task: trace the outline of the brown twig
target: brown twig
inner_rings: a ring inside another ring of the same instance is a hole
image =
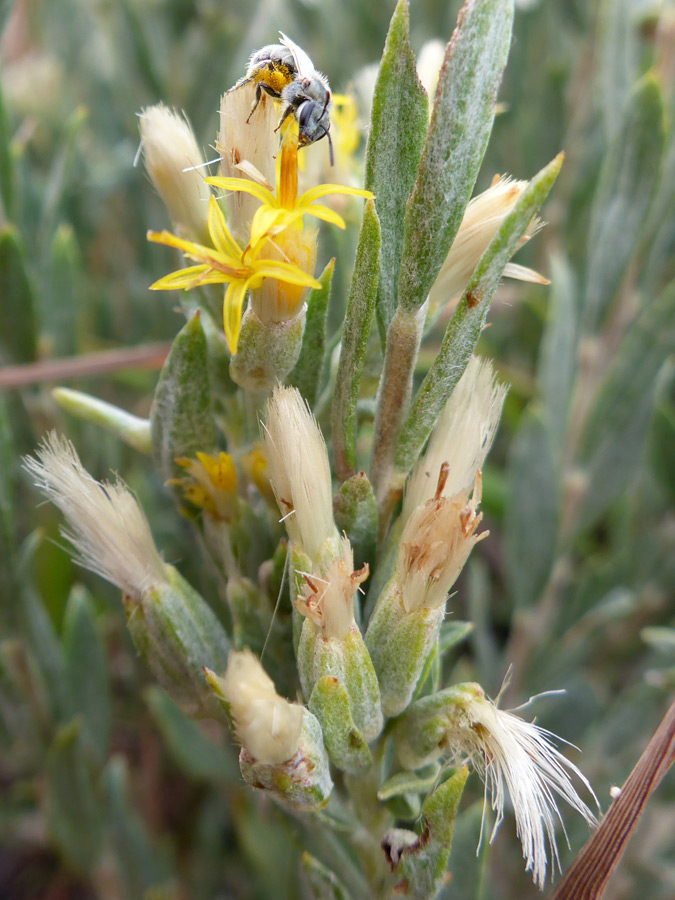
[[[156,343],[130,348],[122,348],[102,351],[84,356],[78,356],[21,365],[0,368],[0,388],[16,388],[38,383],[60,381],[78,377],[97,375],[113,371],[130,368],[160,369],[170,349],[170,343]]]
[[[647,801],[675,760],[675,705],[674,701],[625,783],[595,832],[586,843],[549,900],[599,900],[607,886],[609,879],[621,860],[629,839],[639,820]]]

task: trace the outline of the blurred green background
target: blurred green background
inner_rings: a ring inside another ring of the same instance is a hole
[[[538,722],[583,749],[571,753],[607,808],[610,786],[622,783],[668,705],[675,683],[675,259],[675,5],[648,0],[532,0],[518,4],[510,58],[499,99],[502,104],[476,190],[485,189],[496,172],[528,179],[559,151],[567,152],[563,171],[543,212],[548,225],[516,258],[553,279],[550,288],[507,282],[499,289],[480,348],[512,387],[488,467],[484,507],[491,536],[473,555],[452,602],[457,618],[474,620],[475,630],[445,668],[448,679],[480,681],[494,697],[510,664],[514,668],[507,701],[514,707],[535,693],[564,687],[566,694],[538,701]],[[0,391],[0,898],[63,900],[274,898],[310,896],[298,873],[303,848],[344,872],[352,865],[340,845],[243,790],[229,737],[190,722],[151,681],[134,655],[116,590],[76,568],[58,545],[59,514],[39,501],[19,463],[49,426],[66,432],[96,478],[117,470],[138,494],[166,558],[203,587],[198,551],[145,458],[58,410],[45,379]],[[0,9],[0,366],[8,366],[170,341],[184,321],[168,295],[146,290],[166,269],[167,256],[145,241],[145,231],[169,224],[141,166],[135,168],[138,110],[159,100],[186,112],[208,157],[217,129],[219,95],[242,75],[250,53],[284,31],[303,47],[340,93],[358,81],[361,67],[379,60],[393,3],[348,0],[271,0],[243,5],[229,0],[2,0]],[[483,788],[474,780],[456,829],[446,900],[514,900],[538,895],[523,869],[511,821],[505,822],[494,845],[475,860]],[[675,783],[671,773],[653,800],[606,898],[675,897]],[[125,367],[94,377],[61,377],[58,381],[147,416],[157,368]],[[411,0],[411,32],[415,51],[432,38],[449,39],[460,3]],[[574,852],[584,843],[584,826],[570,819],[568,834]],[[430,362],[440,331],[423,348],[419,374]],[[350,259],[337,261],[345,284]]]

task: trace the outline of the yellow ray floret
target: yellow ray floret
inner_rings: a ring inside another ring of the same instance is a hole
[[[276,166],[276,184],[274,193],[262,185],[249,179],[213,176],[205,179],[206,183],[228,191],[237,191],[251,194],[263,204],[256,212],[251,225],[251,240],[263,233],[269,233],[270,228],[279,230],[300,222],[305,215],[310,215],[344,229],[346,223],[333,209],[314,201],[331,194],[343,194],[373,199],[374,195],[370,191],[337,184],[326,184],[316,185],[298,196],[297,136],[290,127],[284,135]]]
[[[256,240],[250,240],[243,251],[229,232],[223,213],[214,198],[210,198],[208,209],[208,229],[212,247],[185,240],[167,231],[157,232],[150,231],[147,235],[148,240],[180,249],[186,258],[195,261],[197,265],[187,267],[163,277],[150,286],[151,290],[191,289],[204,284],[227,283],[223,306],[224,331],[229,349],[232,355],[236,354],[243,304],[248,290],[260,287],[264,279],[269,278],[306,287],[319,288],[319,282],[297,266],[281,261],[261,257],[268,236],[275,232],[257,230]]]

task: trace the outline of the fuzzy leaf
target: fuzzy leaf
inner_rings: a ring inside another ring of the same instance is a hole
[[[3,94],[0,89],[0,198],[4,212],[3,219],[9,219],[13,216],[14,194],[14,156],[11,143],[11,135],[12,129]],[[3,17],[0,16],[0,31],[4,30]],[[13,6],[10,1],[9,6]]]
[[[47,755],[47,826],[52,838],[73,867],[83,873],[91,872],[95,866],[101,850],[103,812],[97,801],[82,737],[82,723],[80,719],[76,719],[59,730]]]
[[[350,900],[350,895],[333,872],[308,853],[304,852],[301,859],[301,864],[309,886],[312,900]]]
[[[82,392],[65,388],[57,388],[52,391],[52,396],[61,407],[79,419],[90,422],[104,429],[140,452],[149,454],[151,450],[151,425],[149,420],[138,417],[109,403]]]
[[[333,508],[335,523],[339,531],[347,533],[354,551],[354,566],[358,569],[366,562],[372,562],[375,554],[377,530],[377,507],[372,487],[365,473],[360,472],[343,482],[333,499]]]
[[[530,408],[524,414],[512,444],[508,468],[508,498],[505,516],[507,582],[514,606],[531,607],[537,602],[548,580],[554,559],[558,527],[558,481],[550,433],[540,411]]]
[[[439,634],[439,645],[438,650],[441,657],[458,643],[464,640],[473,630],[474,626],[474,622],[452,620],[442,623]]]
[[[633,475],[642,452],[652,414],[658,372],[675,345],[675,281],[661,295],[643,310],[622,341],[594,406],[590,411],[580,445],[580,462],[588,480],[588,489],[580,514],[580,525],[588,525],[626,490],[627,483]]]
[[[492,128],[495,102],[510,44],[514,3],[509,0],[467,0],[460,12],[457,26],[447,48],[437,87],[429,129],[412,195],[406,206],[399,278],[399,304],[408,311],[418,309],[425,301],[457,232],[476,180]]]
[[[624,105],[636,78],[638,46],[634,13],[635,7],[631,0],[603,0],[599,7],[598,26],[598,62],[597,67],[600,95],[600,111],[604,121],[606,133],[609,137],[616,135],[620,127]]]
[[[160,375],[153,402],[150,417],[153,458],[162,477],[168,478],[185,473],[174,462],[175,458],[194,456],[197,451],[211,453],[215,441],[207,360],[207,345],[197,311],[179,333],[173,343]]]
[[[377,297],[377,317],[382,345],[396,306],[405,206],[415,181],[418,164],[424,143],[428,119],[428,105],[426,93],[418,79],[414,55],[409,44],[409,23],[408,0],[398,0],[390,25],[374,91],[368,144],[366,150],[365,187],[375,193],[375,205],[382,232],[382,252]]]
[[[367,201],[364,212],[342,336],[342,342],[335,390],[331,411],[332,435],[336,472],[342,482],[354,474],[356,406],[370,327],[375,306],[381,243],[380,226],[373,201]]]
[[[603,163],[593,203],[588,241],[589,249],[585,296],[584,323],[586,329],[592,331],[601,323],[613,300],[636,248],[638,240],[646,220],[658,180],[664,143],[663,108],[660,87],[653,76],[647,76],[638,83],[628,102],[619,127]]]
[[[567,420],[568,405],[576,373],[577,355],[577,291],[572,271],[568,263],[559,258],[554,258],[552,265],[550,297],[548,304],[548,314],[539,354],[537,376],[539,393],[543,407],[543,413],[551,432],[551,438],[556,456],[562,447]]]
[[[321,724],[325,745],[332,762],[340,769],[349,773],[355,774],[367,768],[372,762],[370,751],[363,736],[354,723],[352,716],[349,697],[343,685],[334,677],[326,675],[318,679],[312,691],[308,706],[310,710],[317,718]]]
[[[41,292],[41,330],[47,339],[51,354],[58,357],[73,355],[77,352],[77,331],[80,295],[80,279],[83,267],[81,253],[72,228],[66,224],[61,224],[55,232],[50,249],[48,274]]]
[[[125,900],[154,896],[149,892],[153,888],[166,887],[171,881],[171,868],[165,848],[156,847],[143,821],[131,802],[128,771],[124,757],[116,756],[110,760],[103,774],[103,779],[108,809],[108,831],[113,850],[112,858]],[[155,896],[172,896],[168,891]]]
[[[402,849],[396,873],[398,880],[395,890],[395,896],[409,900],[434,900],[443,882],[449,856],[455,819],[469,769],[465,767],[456,772],[435,790],[422,804],[422,833],[416,842]]]
[[[399,438],[395,460],[396,468],[400,474],[405,475],[417,459],[441,411],[470,359],[483,327],[491,299],[498,285],[504,269],[532,218],[538,211],[548,195],[562,164],[561,153],[531,180],[493,238],[478,264],[447,328],[439,352],[415,397]]]
[[[378,800],[385,801],[393,797],[408,793],[426,793],[435,785],[439,776],[440,766],[436,764],[430,764],[417,772],[407,771],[400,772],[389,778],[380,788],[377,793]]]
[[[36,325],[34,307],[34,293],[29,277],[24,249],[18,233],[12,225],[6,225],[0,232],[0,272],[2,272],[2,290],[0,290],[0,319],[3,323],[0,333],[0,351],[6,360],[16,363],[30,362],[35,359],[36,349]]]
[[[144,698],[157,725],[162,734],[168,751],[176,765],[192,778],[205,781],[236,781],[239,777],[239,770],[233,757],[222,747],[206,738],[192,720],[185,716],[167,693],[157,686],[151,686],[144,693]]]
[[[97,757],[101,761],[105,758],[110,730],[111,710],[110,686],[104,646],[96,626],[96,619],[88,592],[81,586],[75,586],[71,591],[65,611],[63,630],[63,644],[68,688],[73,711],[82,716],[82,735],[96,751]]]
[[[300,356],[288,382],[297,387],[311,407],[316,401],[320,374],[322,370],[325,353],[327,308],[330,300],[332,280],[335,259],[331,259],[318,279],[322,287],[310,291],[307,300],[307,315]]]

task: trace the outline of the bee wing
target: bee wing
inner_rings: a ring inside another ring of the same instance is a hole
[[[279,31],[281,38],[281,42],[292,54],[295,62],[298,75],[312,77],[316,71],[314,65],[306,52],[283,33]]]

